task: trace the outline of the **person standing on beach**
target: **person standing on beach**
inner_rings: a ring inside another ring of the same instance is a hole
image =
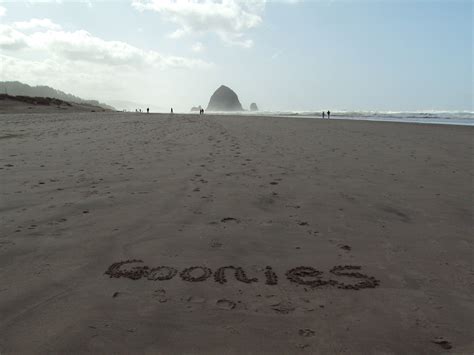
[[[330,112],[328,109],[327,114],[329,120],[330,118]]]
[[[171,114],[173,114],[173,108],[171,108]]]
[[[322,119],[325,119],[325,113],[323,110],[322,115]]]
[[[147,108],[147,115],[149,112],[149,108]]]

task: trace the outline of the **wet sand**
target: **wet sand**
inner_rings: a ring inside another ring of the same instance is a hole
[[[0,288],[0,354],[33,353],[276,354],[379,353],[473,353],[473,202],[473,127],[291,118],[105,113],[1,115]]]

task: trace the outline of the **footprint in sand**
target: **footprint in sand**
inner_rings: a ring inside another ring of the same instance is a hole
[[[156,298],[160,303],[164,303],[168,301],[168,299],[166,296],[166,290],[162,289],[158,289],[153,292],[153,298]]]
[[[189,296],[186,300],[187,302],[194,303],[203,303],[205,302],[205,298],[197,296]]]
[[[349,251],[351,250],[351,247],[347,245],[340,245],[339,248],[344,250]]]
[[[222,223],[233,222],[240,223],[240,220],[237,219],[232,217],[224,217],[226,218],[222,218],[221,221]]]
[[[14,246],[15,244],[14,242],[10,241],[0,241],[0,249],[5,248],[5,249],[10,246]]]
[[[224,245],[221,242],[217,241],[212,241],[211,244],[211,248],[218,249],[216,248],[220,248]]]
[[[279,302],[281,303],[273,304],[272,303],[271,308],[276,312],[282,314],[287,314],[292,312],[296,309],[295,308],[291,303],[287,302]]]
[[[432,342],[441,346],[442,348],[447,349],[447,350],[452,348],[452,345],[450,341],[443,337],[437,337],[433,339]]]
[[[235,308],[236,307],[236,303],[230,300],[224,299],[219,299],[216,303],[217,307],[221,309],[227,310],[231,310]]]
[[[315,336],[315,331],[311,330],[313,329],[306,328],[304,329],[299,329],[298,334],[301,336],[306,337],[310,337]]]

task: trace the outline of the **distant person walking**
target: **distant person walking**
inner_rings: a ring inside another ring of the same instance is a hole
[[[171,108],[171,114],[175,113],[173,112],[173,108]]]
[[[149,108],[147,108],[147,115],[149,112]]]
[[[322,115],[322,119],[325,119],[325,113],[323,110]]]
[[[330,115],[331,113],[328,109],[327,113],[328,119],[330,119]]]

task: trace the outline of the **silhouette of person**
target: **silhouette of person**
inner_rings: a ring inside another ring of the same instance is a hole
[[[322,118],[325,119],[325,113],[323,110],[322,114]]]
[[[147,113],[149,113],[149,108],[147,108]]]
[[[171,114],[173,114],[173,108],[171,108]]]
[[[330,118],[330,112],[328,109],[327,114],[329,120]]]
[[[202,114],[204,114],[204,109],[202,109]]]

